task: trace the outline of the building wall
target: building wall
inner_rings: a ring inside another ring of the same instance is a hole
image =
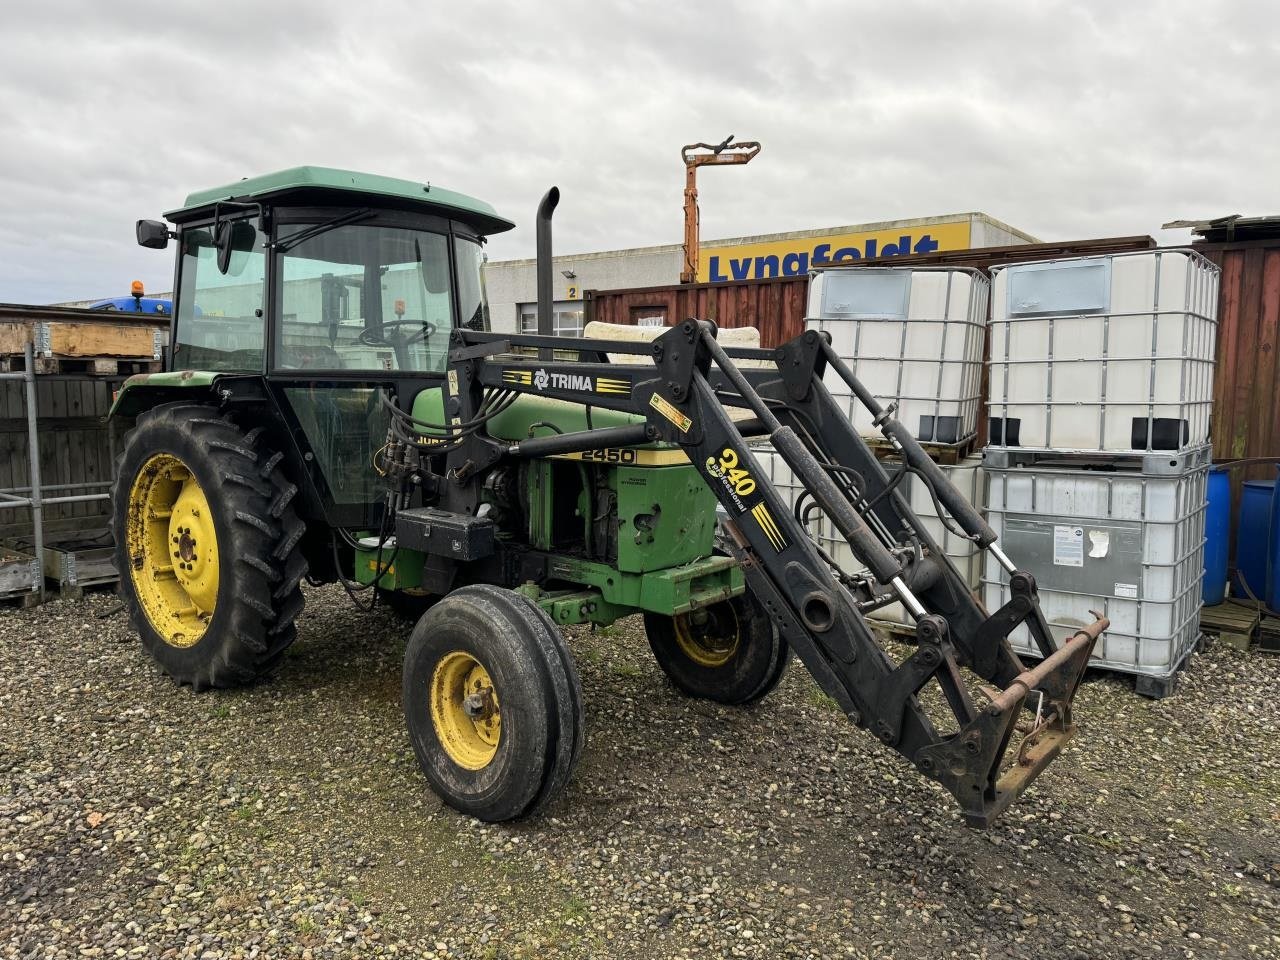
[[[971,223],[971,247],[976,248],[998,247],[1039,243],[1036,238],[1012,226],[981,214],[974,214]]]
[[[736,257],[746,270],[745,258],[750,255],[753,280],[758,266],[781,271],[784,262],[789,275],[807,275],[810,259],[817,245],[853,234],[876,235],[880,251],[888,243],[897,243],[902,235],[917,239],[932,226],[943,226],[951,237],[964,237],[939,249],[990,247],[1037,242],[1033,236],[979,212],[707,241],[702,243],[702,274],[708,273],[708,256],[722,250],[716,272],[731,276],[731,258]],[[678,282],[682,264],[682,246],[670,245],[554,257],[553,290],[557,302],[581,300],[583,290],[615,290],[662,286]],[[520,305],[536,301],[536,259],[489,262],[486,266],[486,283],[494,331],[516,332]],[[776,254],[777,264],[755,264],[756,254]],[[839,243],[829,243],[828,257]],[[563,271],[575,273],[574,278],[565,278]],[[796,251],[788,262],[784,252]]]
[[[682,248],[678,245],[664,246],[553,257],[553,289],[556,300],[581,300],[582,290],[655,285],[673,282],[679,276]],[[485,269],[486,289],[490,304],[492,329],[501,332],[515,332],[517,328],[518,305],[536,300],[536,259],[488,262]],[[575,278],[565,278],[562,271],[574,272]]]

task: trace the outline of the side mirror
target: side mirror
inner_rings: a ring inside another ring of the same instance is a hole
[[[216,224],[214,240],[217,251],[217,267],[220,273],[226,275],[231,271],[233,254],[251,252],[258,232],[246,218],[238,220],[222,220]],[[243,261],[238,266],[243,269]],[[235,272],[238,276],[239,269]]]
[[[139,220],[136,224],[136,236],[138,244],[143,247],[155,249],[166,249],[169,239],[169,230],[163,222],[154,220]]]

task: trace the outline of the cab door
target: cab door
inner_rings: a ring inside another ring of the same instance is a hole
[[[392,388],[407,409],[417,391],[443,382],[450,333],[458,310],[452,280],[454,239],[447,220],[382,213],[317,231],[327,215],[325,210],[278,224],[274,285],[275,317],[270,379],[277,402],[303,451],[302,456],[331,526],[370,527],[379,522],[387,489],[377,469],[376,456],[386,441],[390,417],[382,399]]]

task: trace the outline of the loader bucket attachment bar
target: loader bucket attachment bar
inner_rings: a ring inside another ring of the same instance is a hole
[[[732,549],[750,589],[819,684],[852,721],[891,747],[956,797],[967,824],[985,828],[1040,775],[1076,731],[1071,706],[1096,641],[1109,624],[1102,616],[1058,646],[1040,609],[1034,577],[1016,569],[998,548],[994,534],[901,424],[882,408],[833,352],[826,337],[810,331],[774,350],[727,350],[717,341],[715,324],[690,318],[647,344],[455,331],[449,369],[449,416],[473,419],[486,391],[525,392],[644,416],[643,428],[624,435],[678,443],[728,514]],[[901,492],[823,384],[828,368],[846,382],[902,456],[904,469],[925,485],[963,535],[992,554],[1009,573],[1011,598],[989,615],[911,509]],[[447,474],[459,479],[504,458],[546,455],[541,442],[505,443],[475,434],[449,454]],[[867,623],[865,614],[896,601],[915,621],[916,648],[899,662],[889,655]],[[802,484],[810,507],[788,506],[763,470],[747,438],[767,439]],[[813,509],[826,515],[867,572],[840,571],[806,530]],[[623,436],[615,429],[563,434],[553,440],[556,450],[605,449]],[[1030,668],[1014,653],[1007,638],[1018,627],[1026,628],[1044,658]],[[580,359],[549,362],[510,352],[550,347]],[[651,363],[610,364],[610,354],[645,355]],[[733,406],[750,411],[748,420],[731,417]]]

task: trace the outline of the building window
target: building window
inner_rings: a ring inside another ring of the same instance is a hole
[[[583,305],[581,301],[555,301],[553,305],[553,330],[555,336],[568,337],[582,337],[584,324]],[[524,334],[537,334],[537,303],[527,303],[519,305],[520,332]]]

